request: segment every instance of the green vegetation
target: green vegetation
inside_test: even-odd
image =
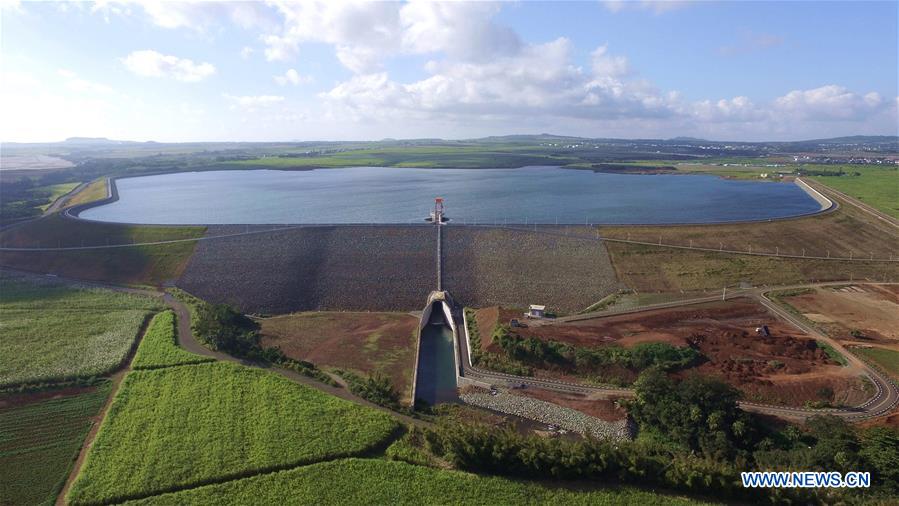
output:
[[[108,183],[106,177],[95,180],[91,182],[84,188],[71,198],[67,203],[67,207],[94,202],[106,198],[108,192],[107,189]]]
[[[213,358],[193,354],[179,347],[177,343],[177,331],[174,311],[166,311],[156,315],[152,320],[146,330],[132,363],[133,369],[151,369],[170,366],[192,364],[213,361]]]
[[[88,390],[73,394],[56,394],[60,397],[36,401],[20,400],[14,401],[8,397],[0,400],[13,403],[11,407],[0,408],[0,488],[0,505],[52,505],[62,487],[94,417],[101,408],[110,391],[110,382],[103,381]]]
[[[197,244],[189,240],[184,242],[87,250],[2,252],[0,258],[3,265],[30,271],[52,273],[78,279],[99,280],[124,284],[159,285],[179,277]],[[33,248],[56,248],[90,246],[125,245],[198,238],[203,236],[206,227],[172,227],[138,226],[72,220],[55,214],[3,231],[0,235],[0,244],[4,247]]]
[[[440,504],[467,505],[508,504],[573,504],[597,506],[627,504],[689,505],[706,503],[626,487],[600,490],[575,491],[519,482],[495,477],[481,477],[465,473],[427,468],[404,463],[379,460],[347,459],[313,465],[267,475],[150,498],[134,504],[149,505],[215,504],[225,505],[252,504]]]
[[[817,346],[823,350],[831,360],[837,362],[843,366],[849,365],[847,359],[839,352],[826,342],[820,341],[816,341]]]
[[[314,151],[296,156],[287,155],[232,161],[226,163],[236,168],[258,167],[288,169],[295,168],[324,168],[366,166],[396,167],[445,168],[518,167],[532,165],[564,165],[579,161],[577,157],[564,154],[559,154],[538,146],[488,145],[453,143],[449,145],[399,147],[376,147],[369,149],[357,149],[334,152],[326,152]]]
[[[476,315],[475,311],[470,308],[465,308],[467,322],[470,342],[470,348],[472,365],[479,366],[494,371],[522,376],[529,376],[533,375],[533,371],[529,366],[510,360],[506,357],[498,354],[486,352],[482,348],[480,330],[478,327]]]
[[[743,501],[800,504],[856,502],[894,497],[899,483],[899,431],[884,428],[857,430],[843,420],[832,416],[812,417],[803,428],[791,425],[776,430],[765,425],[757,418],[738,409],[736,390],[714,379],[695,376],[676,382],[657,370],[647,370],[636,382],[635,399],[629,402],[628,411],[639,426],[639,437],[631,442],[554,439],[522,434],[510,426],[473,423],[465,424],[440,422],[433,428],[417,428],[399,444],[390,457],[415,462],[445,461],[457,469],[523,479],[584,480],[637,484],[644,487],[656,487]],[[871,490],[859,490],[745,489],[740,485],[739,472],[757,470],[837,470],[842,472],[860,469],[871,470],[873,483]]]
[[[346,380],[350,391],[354,394],[378,405],[382,406],[395,410],[400,410],[402,409],[399,403],[399,394],[395,389],[388,377],[378,374],[365,378],[348,371],[338,370],[334,372]]]
[[[145,319],[152,313],[162,308],[161,302],[153,298],[100,289],[73,288],[47,280],[3,274],[0,278],[0,311],[3,315],[3,323],[0,327],[0,386],[55,381],[106,374],[120,366],[131,348]]]
[[[49,192],[49,201],[46,203],[39,207],[42,211],[46,211],[56,200],[75,189],[80,184],[76,182],[70,183],[63,183],[41,187],[36,188],[34,191],[45,192]]]
[[[829,166],[827,170],[835,175],[815,175],[812,179],[860,200],[895,218],[899,218],[899,199],[897,199],[897,188],[899,188],[899,170],[896,166],[888,167],[881,167],[859,166],[839,166],[832,170]],[[807,173],[809,169],[801,170]],[[839,172],[844,172],[840,176]]]
[[[0,188],[0,223],[7,223],[39,216],[57,199],[78,186],[78,182],[41,185],[41,182],[30,179],[22,179],[17,181],[10,181],[4,180]]]
[[[701,354],[693,347],[678,347],[665,343],[641,343],[629,348],[617,346],[587,347],[576,346],[552,340],[545,340],[534,337],[522,337],[511,332],[508,326],[498,326],[493,335],[493,342],[499,345],[508,359],[514,361],[545,369],[561,369],[565,371],[596,378],[602,381],[617,383],[627,382],[627,378],[622,378],[615,368],[623,368],[637,373],[651,367],[666,371],[670,371],[687,368],[694,364],[701,358]]]
[[[92,450],[69,495],[71,504],[91,504],[143,497],[178,489],[331,459],[362,454],[385,441],[396,431],[397,425],[389,416],[293,383],[279,374],[222,362],[132,372],[127,376],[100,430]]]
[[[895,378],[899,379],[899,351],[884,348],[874,347],[854,347],[852,352],[865,358],[878,365]]]
[[[275,364],[333,386],[337,385],[333,379],[310,362],[286,357],[279,347],[262,347],[258,323],[225,304],[209,304],[181,290],[172,291],[189,306],[192,320],[192,331],[197,338],[212,350],[221,351],[240,357]]]

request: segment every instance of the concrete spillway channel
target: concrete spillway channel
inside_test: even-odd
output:
[[[420,400],[432,406],[441,403],[458,402],[457,386],[460,375],[461,365],[459,356],[457,327],[453,313],[453,305],[448,293],[443,291],[435,291],[430,294],[427,304],[422,312],[419,328],[418,345],[413,382],[412,400]]]

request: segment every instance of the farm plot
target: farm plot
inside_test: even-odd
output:
[[[132,369],[151,369],[179,365],[193,364],[213,361],[215,359],[194,354],[186,351],[177,345],[175,314],[171,311],[166,311],[156,315],[150,323],[140,344],[132,363]]]
[[[271,474],[154,497],[131,504],[150,505],[212,504],[223,505],[252,504],[436,504],[473,505],[496,504],[559,504],[608,505],[629,504],[690,505],[706,504],[691,499],[638,490],[627,487],[588,491],[575,491],[559,488],[553,488],[495,477],[483,477],[467,473],[428,468],[395,461],[347,459],[312,465]]]
[[[104,374],[118,367],[126,357],[143,323],[149,314],[162,308],[161,302],[152,298],[99,289],[76,288],[30,276],[16,276],[4,273],[0,277],[0,311],[3,315],[3,323],[0,327],[0,356],[5,357],[0,364],[0,386],[27,383],[53,381]]]
[[[309,312],[279,316],[260,320],[263,347],[278,346],[288,357],[312,362],[318,366],[344,369],[370,376],[376,374],[387,376],[396,389],[407,397],[411,397],[411,381],[414,364],[418,319],[406,313]]]
[[[632,350],[655,343],[664,343],[680,349],[690,347],[698,352],[700,359],[672,374],[683,376],[695,373],[717,377],[743,392],[745,400],[795,406],[811,404],[855,405],[864,401],[869,395],[854,368],[842,366],[828,355],[826,350],[793,326],[780,320],[760,305],[749,299],[737,299],[732,301],[693,305],[584,320],[511,329],[518,336],[562,343],[584,349],[622,348]],[[515,314],[504,309],[486,308],[475,313],[481,336],[490,335],[497,322],[506,322]],[[636,371],[622,363],[612,362],[600,369],[605,379],[627,384],[636,378]],[[579,368],[542,367],[537,368],[536,374],[566,378],[579,373]],[[482,339],[482,348],[497,355],[506,353],[495,340]],[[755,330],[763,325],[768,325],[770,336],[760,335]]]
[[[53,504],[94,417],[101,408],[110,390],[110,383],[104,382],[98,386],[74,390],[46,392],[28,395],[8,395],[0,398],[0,492],[0,505]]]
[[[389,415],[362,407],[296,384],[274,373],[229,363],[211,363],[132,372],[126,378],[99,432],[92,449],[68,496],[70,504],[96,504],[143,497],[323,460],[361,454],[387,440],[399,426]]]

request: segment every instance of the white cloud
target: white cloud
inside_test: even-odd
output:
[[[241,58],[245,60],[250,58],[254,52],[253,48],[249,46],[245,46],[241,49],[240,54]]]
[[[617,77],[621,77],[630,73],[630,68],[627,58],[622,56],[614,56],[609,54],[607,44],[603,44],[591,53],[592,65],[595,74],[600,76]]]
[[[102,84],[89,81],[81,78],[71,71],[66,69],[58,69],[57,74],[65,80],[65,83],[68,88],[73,91],[83,93],[109,93],[113,91],[110,87]]]
[[[274,76],[274,80],[278,85],[283,86],[290,84],[297,85],[308,83],[312,81],[311,76],[301,75],[294,69],[289,69],[282,75]]]
[[[500,4],[489,2],[435,2],[413,1],[403,6],[400,11],[400,19],[402,27],[402,46],[405,51],[414,53],[444,52],[453,59],[476,61],[484,61],[495,57],[513,55],[521,49],[522,43],[516,33],[510,28],[497,24],[491,19],[500,11]]]
[[[280,34],[271,34],[261,37],[267,47],[265,51],[266,57],[269,61],[289,60],[297,54],[300,44],[306,42],[322,42],[339,46],[343,61],[359,70],[375,68],[379,55],[388,53],[398,47],[399,5],[393,2],[329,1],[314,0],[302,2],[276,1],[272,3],[284,19]]]
[[[776,99],[774,104],[777,110],[801,118],[819,120],[836,120],[861,119],[880,109],[886,104],[878,93],[871,92],[864,95],[860,95],[841,86],[832,84],[813,89],[805,90],[794,90],[783,96]]]
[[[350,109],[355,113],[376,118],[387,112],[393,114],[402,111],[439,117],[447,115],[481,116],[492,115],[515,117],[544,115],[601,119],[614,119],[624,117],[659,117],[671,114],[673,96],[657,94],[646,82],[620,80],[623,62],[613,59],[612,73],[585,72],[570,62],[571,44],[566,38],[560,38],[549,43],[523,46],[517,54],[485,62],[431,61],[426,68],[432,74],[428,78],[406,84],[393,82],[385,72],[354,76],[321,96],[332,104]],[[609,65],[603,63],[598,70],[609,71]],[[605,49],[600,47],[599,56],[604,55]]]
[[[248,95],[238,96],[227,94],[222,94],[224,98],[232,102],[232,109],[239,108],[250,112],[254,112],[259,109],[271,107],[284,101],[286,99],[282,96],[270,95]]]
[[[170,55],[165,55],[153,50],[140,50],[131,53],[121,60],[130,71],[137,75],[147,77],[164,77],[186,82],[198,82],[214,74],[216,70],[212,64],[206,62],[196,63],[191,60]]]
[[[499,10],[499,4],[484,2],[435,2],[413,1],[408,3],[351,1],[311,1],[307,2],[274,2],[285,20],[279,33],[271,33],[263,36],[266,58],[271,61],[289,60],[297,55],[304,42],[321,42],[334,45],[337,57],[344,66],[358,74],[377,72],[385,59],[397,54],[414,54],[443,53],[451,59],[462,61],[486,61],[494,58],[513,55],[520,51],[523,45],[516,33],[509,28],[496,24],[492,19]]]

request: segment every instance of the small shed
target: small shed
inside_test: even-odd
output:
[[[529,310],[527,316],[530,318],[543,318],[545,315],[545,305],[530,305]]]

